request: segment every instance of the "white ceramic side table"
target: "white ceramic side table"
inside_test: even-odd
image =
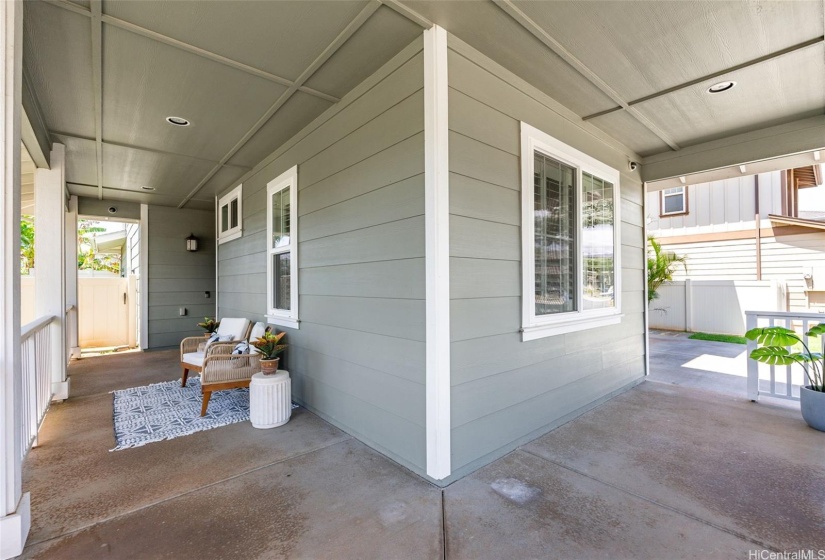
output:
[[[265,375],[259,372],[253,375],[250,384],[250,419],[253,427],[263,429],[273,428],[287,423],[290,418],[292,409],[291,396],[291,381],[288,371],[279,369],[275,375]]]

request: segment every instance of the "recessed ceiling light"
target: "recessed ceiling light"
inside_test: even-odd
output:
[[[147,186],[142,186],[140,187],[142,190],[149,191],[154,191],[156,190],[155,187]]]
[[[720,82],[711,86],[707,90],[707,92],[713,94],[719,93],[727,91],[731,89],[736,85],[736,81],[723,81],[725,82]]]
[[[189,126],[191,122],[182,117],[171,116],[166,117],[166,121],[171,124],[177,126]]]

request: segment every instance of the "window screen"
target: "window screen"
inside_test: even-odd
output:
[[[583,294],[583,310],[606,308],[614,306],[614,259],[615,255],[614,238],[614,185],[588,173],[582,172],[582,226]]]
[[[535,315],[544,315],[576,311],[576,242],[574,233],[576,226],[576,169],[536,152],[534,174],[535,270]]]

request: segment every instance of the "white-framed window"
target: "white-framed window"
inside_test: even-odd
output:
[[[242,237],[242,184],[240,184],[218,200],[218,244]]]
[[[298,308],[298,239],[297,235],[298,207],[297,164],[267,184],[267,297],[268,305],[267,318],[269,323],[299,329]]]
[[[522,207],[522,337],[524,341],[618,323],[621,319],[620,219],[619,172],[582,152],[525,123],[521,123]]]
[[[661,191],[660,208],[660,216],[664,216],[684,214],[688,213],[687,187],[683,186],[666,189]]]

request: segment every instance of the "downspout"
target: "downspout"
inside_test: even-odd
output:
[[[755,181],[754,186],[755,218],[755,233],[756,255],[756,280],[760,281],[762,278],[761,239],[761,216],[760,207],[759,184],[759,177],[758,174],[754,176]]]
[[[644,374],[647,377],[650,373],[650,364],[649,321],[648,283],[647,281],[648,273],[648,266],[647,249],[648,239],[647,226],[648,222],[647,217],[647,183],[643,181],[642,185],[643,189],[642,208],[644,218],[642,227],[643,231],[643,257],[644,265],[643,272],[644,276],[643,280],[644,292]]]

